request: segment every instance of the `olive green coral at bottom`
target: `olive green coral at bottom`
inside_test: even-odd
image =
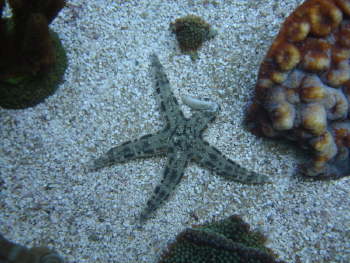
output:
[[[56,32],[51,31],[53,45],[56,57],[56,60],[52,66],[52,68],[35,76],[28,74],[12,78],[0,79],[0,106],[9,109],[22,109],[35,106],[39,103],[44,101],[46,98],[54,93],[62,81],[65,70],[67,66],[67,60],[65,51]]]
[[[13,243],[9,241],[0,233],[0,263],[64,263],[64,260],[56,251],[45,246],[33,247],[29,249],[22,245]]]
[[[162,259],[159,263],[203,263],[208,262],[212,263],[216,262],[235,263],[247,263],[251,262],[258,263],[281,263],[284,261],[277,261],[276,256],[262,244],[267,240],[260,234],[255,233],[249,230],[249,225],[236,215],[223,220],[198,226],[195,229],[187,228],[176,237],[176,241],[168,247],[169,251],[165,252]]]

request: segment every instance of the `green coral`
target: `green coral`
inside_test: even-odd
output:
[[[67,64],[66,54],[56,32],[50,31],[53,44],[53,48],[57,59],[51,68],[44,72],[34,75],[27,73],[16,77],[0,79],[0,97],[0,106],[10,109],[20,109],[34,106],[43,101],[47,97],[53,94],[62,81]]]
[[[175,33],[180,46],[183,51],[189,51],[193,53],[201,46],[204,41],[215,36],[217,33],[217,31],[210,28],[212,27],[201,18],[197,16],[193,15],[189,15],[182,18],[175,19],[175,23],[170,23],[170,29]]]
[[[65,52],[61,43],[56,33],[49,29],[49,25],[54,19],[65,4],[65,0],[7,0],[12,11],[12,17],[8,18],[2,17],[2,12],[5,5],[5,0],[0,0],[0,92],[2,96],[0,98],[0,106],[5,108],[16,109],[31,107],[43,101],[47,96],[52,95],[62,80],[64,72],[67,66],[67,60]]]
[[[269,249],[264,246],[266,239],[261,234],[255,233],[249,230],[250,226],[239,217],[235,215],[226,219],[189,228],[186,229],[177,236],[175,242],[169,245],[168,250],[163,256],[159,263],[196,263],[212,262],[241,263],[253,262],[260,263],[281,263],[284,261],[277,261],[276,257]]]
[[[64,263],[64,259],[54,250],[49,249],[49,248],[44,246],[36,247],[29,249],[21,245],[13,243],[4,238],[4,236],[0,233],[0,263]]]

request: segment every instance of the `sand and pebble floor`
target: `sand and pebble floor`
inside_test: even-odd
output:
[[[307,181],[296,171],[296,165],[308,159],[307,153],[294,143],[256,138],[245,129],[243,122],[243,110],[254,86],[259,64],[286,17],[301,1],[236,0],[228,1],[96,1],[83,1],[71,0],[51,26],[59,35],[66,49],[69,61],[64,81],[55,94],[34,108],[22,110],[1,110],[0,195],[0,232],[11,241],[29,246],[46,245],[56,248],[67,262],[157,262],[161,253],[180,231],[192,224],[239,214],[255,229],[264,233],[269,237],[267,244],[287,262],[350,262],[350,230],[349,177],[334,181]],[[263,185],[249,185],[227,180],[191,161],[182,181],[163,207],[157,210],[141,230],[136,227],[135,220],[159,180],[167,158],[163,156],[135,160],[94,171],[88,169],[92,160],[122,142],[162,129],[164,123],[156,101],[150,75],[149,55],[156,52],[165,69],[173,90],[187,117],[195,112],[183,103],[181,96],[186,94],[202,98],[210,98],[219,103],[222,109],[216,121],[205,134],[205,139],[218,148],[227,156],[248,168],[270,176],[273,183]],[[181,54],[174,35],[169,30],[169,23],[186,14],[195,14],[210,23],[219,33],[214,39],[205,42],[199,53],[199,59],[193,63],[188,55]]]

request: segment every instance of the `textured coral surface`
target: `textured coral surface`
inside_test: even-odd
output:
[[[257,136],[280,138],[297,141],[311,150],[312,158],[307,162],[299,166],[299,170],[306,175],[321,179],[339,178],[350,174],[349,156],[350,136],[349,106],[350,100],[349,64],[350,50],[350,0],[307,0],[292,12],[282,26],[280,31],[261,64],[252,100],[249,105],[246,115],[246,121],[248,129]]]
[[[56,251],[44,246],[36,247],[29,249],[21,245],[13,243],[4,238],[5,237],[0,233],[0,263],[65,263],[62,257],[58,255]]]
[[[233,215],[226,219],[215,222],[205,224],[186,229],[177,236],[175,242],[169,245],[169,251],[164,254],[163,259],[158,263],[183,262],[190,263],[214,262],[241,263],[249,262],[272,263],[282,263],[285,261],[277,261],[275,255],[263,245],[266,240],[261,234],[253,232],[249,230],[250,226],[246,223],[237,215]]]
[[[170,29],[175,33],[180,46],[183,51],[194,51],[198,49],[202,44],[206,40],[213,37],[217,34],[217,30],[211,29],[211,25],[207,23],[201,18],[197,16],[193,15],[189,15],[184,17],[176,19],[175,22],[170,24]]]
[[[1,107],[9,109],[21,109],[35,106],[46,98],[54,93],[62,79],[65,70],[67,66],[67,60],[65,52],[60,40],[57,35],[48,27],[65,5],[66,0],[15,0],[7,0],[8,5],[2,0],[0,4],[0,105]],[[8,6],[11,10],[11,17],[6,14]]]

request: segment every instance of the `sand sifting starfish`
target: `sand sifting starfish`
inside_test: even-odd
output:
[[[157,56],[153,54],[151,57],[151,66],[156,89],[156,93],[166,124],[164,129],[154,134],[149,134],[134,140],[128,141],[117,147],[111,149],[104,155],[93,162],[92,169],[96,169],[140,157],[147,157],[160,154],[167,154],[168,158],[168,162],[164,170],[161,182],[157,185],[151,198],[148,200],[147,205],[142,211],[139,218],[139,225],[143,224],[149,217],[168,197],[175,187],[180,181],[184,174],[185,169],[189,161],[193,159],[204,166],[230,179],[247,183],[263,183],[268,181],[268,177],[246,169],[223,155],[219,150],[203,140],[202,136],[209,123],[214,121],[219,111],[219,105],[213,101],[204,101],[188,96],[184,96],[184,101],[190,106],[199,110],[190,118],[185,118],[176,98],[173,94],[163,68]]]

